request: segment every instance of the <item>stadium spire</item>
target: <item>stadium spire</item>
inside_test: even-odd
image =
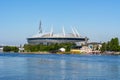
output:
[[[39,29],[39,33],[42,33],[42,28],[41,26],[42,24],[40,19]]]
[[[65,30],[63,25],[63,34],[65,38]]]

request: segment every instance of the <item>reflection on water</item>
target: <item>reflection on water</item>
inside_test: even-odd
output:
[[[57,55],[53,54],[49,55],[45,55],[25,54],[0,54],[0,80],[119,80],[120,78],[120,56],[104,56],[106,55],[101,56],[93,55],[95,56],[87,55]]]

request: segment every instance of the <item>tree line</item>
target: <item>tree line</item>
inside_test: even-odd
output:
[[[19,50],[19,48],[14,46],[4,46],[3,51],[6,52],[18,52]]]
[[[71,47],[72,46],[76,44],[72,43],[59,43],[61,44],[56,43],[54,44],[45,45],[41,44],[36,45],[26,44],[24,46],[24,50],[27,52],[34,52],[47,51],[47,52],[56,51],[60,49],[61,48],[65,48],[67,50],[65,51],[70,51]]]
[[[101,52],[108,51],[113,51],[117,52],[120,51],[119,39],[116,37],[117,38],[112,38],[110,41],[102,43]]]

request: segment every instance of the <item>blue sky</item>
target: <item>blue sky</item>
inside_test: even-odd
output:
[[[74,26],[76,27],[80,34],[80,35],[85,36],[87,36],[90,40],[91,41],[95,42],[98,41],[98,42],[102,41],[107,41],[114,37],[119,37],[120,39],[120,0],[0,0],[0,44],[17,45],[27,43],[26,38],[38,33],[38,28],[40,20],[42,21],[42,27],[44,31],[50,31],[51,27],[52,24],[55,32],[62,32],[62,26],[64,26],[66,32],[72,32],[71,27]]]

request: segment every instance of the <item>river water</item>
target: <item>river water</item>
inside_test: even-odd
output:
[[[120,80],[120,56],[106,55],[75,55],[71,54],[69,55],[47,54],[27,54],[9,53],[0,53],[0,80]]]

